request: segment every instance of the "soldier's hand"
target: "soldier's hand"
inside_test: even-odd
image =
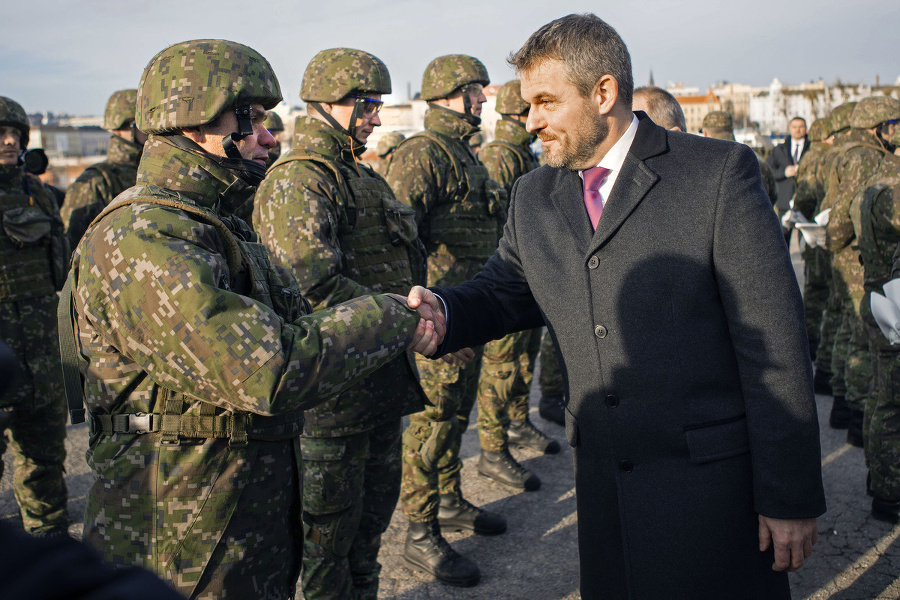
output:
[[[407,300],[409,307],[417,310],[424,319],[433,323],[438,345],[442,342],[445,334],[446,334],[445,317],[443,313],[443,304],[439,298],[429,290],[420,286],[414,286],[410,291]]]
[[[436,351],[439,345],[440,341],[436,335],[433,321],[420,318],[412,341],[408,348],[425,356],[430,356]]]
[[[461,365],[474,358],[475,352],[470,348],[464,348],[455,352],[442,356],[441,359],[445,362],[452,365]]]

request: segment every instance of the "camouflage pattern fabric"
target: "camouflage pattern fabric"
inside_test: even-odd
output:
[[[546,396],[552,396],[565,397],[565,387],[559,363],[559,356],[548,330],[543,336],[540,352],[540,363],[541,367],[540,371],[539,384],[542,394]]]
[[[421,99],[428,101],[446,97],[453,93],[459,87],[472,83],[489,84],[489,77],[486,69],[481,61],[471,56],[458,54],[441,56],[431,61],[426,67],[423,77],[421,92]]]
[[[759,163],[762,181],[765,190],[773,206],[773,208],[778,200],[776,180],[772,171],[764,158],[757,154],[756,156]]]
[[[62,219],[66,225],[66,232],[72,249],[76,246],[92,221],[119,194],[135,184],[142,150],[142,146],[114,135],[110,139],[107,155],[107,160],[88,167],[66,190],[65,201],[61,210]]]
[[[64,478],[66,404],[58,346],[56,313],[59,266],[52,265],[51,240],[55,236],[63,243],[62,225],[55,200],[38,179],[25,174],[21,166],[0,166],[0,211],[4,225],[0,230],[0,337],[10,348],[16,357],[18,378],[0,397],[0,456],[9,447],[13,454],[13,488],[26,531],[39,535],[66,530],[68,525],[66,484]],[[4,466],[0,461],[0,476]]]
[[[334,48],[320,51],[308,64],[304,72],[300,93],[301,99],[307,102],[336,102],[355,92],[390,94],[392,90],[390,74],[385,64],[375,56],[365,51],[349,48]]]
[[[293,148],[273,166],[258,190],[253,217],[262,240],[272,256],[293,272],[304,295],[318,308],[326,308],[362,295],[380,292],[407,293],[412,285],[424,283],[424,249],[418,240],[412,209],[396,200],[386,182],[370,168],[356,162],[350,136],[317,119],[308,117],[297,120]],[[325,598],[377,598],[379,566],[377,559],[382,534],[387,528],[400,491],[400,418],[423,408],[425,399],[411,355],[394,360],[351,388],[305,413],[306,421],[300,445],[303,455],[303,519],[305,523],[302,586],[306,600]]]
[[[384,296],[366,296],[311,315],[290,274],[273,266],[247,224],[230,214],[256,191],[192,146],[185,138],[149,136],[135,187],[128,191],[98,219],[81,240],[72,266],[76,340],[90,367],[84,370],[86,403],[92,426],[87,457],[96,479],[87,496],[84,538],[114,564],[144,566],[169,579],[180,593],[192,598],[292,598],[299,571],[302,536],[300,517],[299,435],[303,410],[323,402],[405,352],[419,318],[400,301]],[[155,415],[161,430],[144,433],[136,413]],[[109,422],[128,425],[110,430]]]
[[[364,432],[344,437],[304,438],[302,442],[303,470],[303,516],[305,531],[303,556],[302,587],[305,600],[353,598],[363,600],[375,600],[378,595],[378,583],[381,566],[377,560],[382,535],[387,529],[399,496],[401,471],[400,453],[401,437],[401,421],[396,419]]]
[[[419,233],[428,251],[428,285],[455,285],[475,276],[498,244],[499,223],[505,221],[505,193],[496,193],[500,189],[469,149],[467,139],[479,130],[459,116],[436,107],[429,107],[425,118],[426,134],[413,135],[398,146],[386,178],[400,201],[414,208]],[[431,403],[424,411],[410,415],[410,424],[403,436],[403,477],[401,489],[401,505],[410,521],[422,522],[436,520],[439,494],[460,494],[459,451],[461,436],[467,426],[476,395],[483,348],[476,348],[476,357],[462,366],[417,358],[423,387]]]
[[[103,128],[110,131],[124,128],[128,124],[135,121],[137,94],[137,89],[127,89],[115,92],[109,97],[104,113],[104,119]]]
[[[478,429],[482,450],[498,452],[507,447],[507,430],[510,420],[521,421],[529,415],[529,396],[536,358],[540,347],[541,329],[510,334],[499,340],[495,340],[485,345],[478,394]],[[530,136],[522,123],[515,120],[503,119],[497,122],[494,140],[482,148],[478,158],[486,167],[491,178],[503,187],[508,194],[519,177],[539,166],[536,158],[529,148]],[[507,98],[506,104],[513,105]]]

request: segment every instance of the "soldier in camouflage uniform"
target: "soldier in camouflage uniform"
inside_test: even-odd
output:
[[[393,154],[394,150],[405,138],[404,134],[397,132],[390,132],[381,136],[376,147],[376,153],[379,158],[378,172],[384,175],[389,169]]]
[[[478,394],[478,429],[482,453],[477,468],[482,475],[509,486],[530,491],[540,488],[540,479],[517,462],[509,453],[509,446],[535,449],[541,452],[553,454],[559,452],[560,446],[534,427],[529,418],[529,396],[535,363],[540,346],[542,327],[534,330],[513,333],[485,345]],[[496,124],[494,140],[482,148],[478,158],[486,167],[491,178],[502,186],[508,194],[519,177],[539,166],[536,158],[530,149],[531,135],[524,129],[530,105],[521,98],[521,85],[519,80],[513,80],[503,85],[498,91],[495,109],[502,117]]]
[[[306,67],[299,96],[308,106],[308,115],[297,120],[294,146],[271,167],[258,191],[253,222],[271,255],[294,274],[301,290],[316,309],[327,308],[366,294],[389,292],[404,294],[425,280],[425,250],[418,238],[413,209],[397,201],[383,178],[358,160],[373,129],[381,123],[378,116],[382,95],[391,93],[391,80],[384,62],[369,53],[347,47],[320,51]],[[425,398],[412,355],[399,357],[348,390],[307,412],[301,441],[305,535],[301,581],[305,599],[376,599],[380,566],[377,560],[381,537],[388,526],[400,492],[401,462],[401,416],[422,410]]]
[[[890,97],[871,97],[858,102],[850,116],[851,136],[836,147],[835,159],[828,173],[822,210],[831,209],[827,229],[827,248],[833,257],[833,276],[842,307],[842,319],[832,359],[832,372],[837,373],[842,359],[846,403],[849,409],[848,443],[862,447],[864,443],[863,434],[864,409],[869,393],[872,371],[868,339],[860,313],[860,306],[864,293],[864,276],[853,224],[854,219],[858,220],[859,204],[853,205],[853,201],[861,187],[871,176],[887,151],[881,127],[888,120],[900,118],[900,103]]]
[[[269,158],[267,162],[269,167],[282,155],[282,136],[285,130],[282,118],[275,112],[270,109],[267,113],[264,125],[265,127],[274,138],[276,142],[274,147],[268,150]]]
[[[107,160],[90,166],[68,187],[61,212],[71,247],[75,247],[91,222],[117,195],[135,184],[138,166],[147,136],[135,126],[135,108],[137,89],[119,90],[112,94],[106,105],[103,127],[113,134],[109,141]]]
[[[490,80],[481,61],[466,55],[445,55],[434,60],[425,68],[421,96],[430,104],[425,116],[425,131],[408,138],[397,147],[386,178],[400,201],[414,208],[419,234],[428,252],[428,285],[454,285],[473,277],[492,254],[499,241],[499,224],[505,221],[506,196],[471,151],[467,140],[479,131],[481,106],[485,100],[483,88]],[[461,495],[459,448],[476,396],[482,351],[478,348],[474,359],[463,365],[424,360],[419,362],[422,384],[432,404],[423,411],[412,415],[403,437],[403,477],[400,503],[410,523],[404,554],[406,561],[451,585],[475,585],[480,575],[477,565],[455,552],[441,535],[441,528],[467,528],[478,534],[502,534],[506,529],[505,519],[469,504]]]
[[[541,344],[540,353],[540,368],[539,385],[541,393],[541,398],[539,402],[539,413],[541,417],[564,427],[565,423],[566,391],[559,362],[559,355],[548,329],[544,334]]]
[[[873,379],[864,419],[864,448],[870,475],[870,490],[873,496],[872,513],[874,518],[896,524],[900,521],[900,345],[892,345],[881,332],[872,315],[870,302],[872,292],[882,293],[883,285],[893,277],[900,276],[900,188],[900,155],[886,154],[875,172],[860,190],[853,202],[859,204],[860,218],[853,221],[864,269],[864,284],[865,294],[860,307],[861,316],[866,328],[873,367]],[[893,135],[888,141],[895,148],[900,145],[900,128],[895,125]]]
[[[434,320],[426,324],[401,301],[382,295],[361,297],[313,314],[288,271],[274,267],[249,226],[231,213],[254,194],[274,140],[264,127],[265,111],[281,101],[280,87],[268,62],[250,47],[222,40],[197,40],[168,46],[148,63],[138,89],[137,126],[149,134],[135,185],[100,214],[83,237],[74,258],[71,279],[76,349],[70,360],[80,362],[91,429],[87,458],[96,478],[88,494],[83,537],[114,564],[145,566],[171,581],[178,591],[191,598],[292,598],[299,573],[302,543],[299,435],[303,425],[303,411],[331,398],[397,357],[409,347],[428,352],[436,346]]]
[[[59,358],[56,319],[57,291],[63,284],[68,257],[68,246],[55,198],[38,178],[25,172],[21,155],[27,146],[30,130],[28,118],[23,108],[10,98],[0,97],[0,210],[3,226],[0,230],[0,336],[16,357],[18,380],[0,394],[0,457],[9,445],[13,455],[13,487],[25,530],[36,535],[51,535],[67,532],[67,491],[63,473],[65,455],[66,413],[64,390]],[[4,466],[0,460],[0,476]]]
[[[702,127],[701,131],[704,136],[724,140],[736,142],[733,131],[733,119],[730,113],[723,111],[712,111],[705,116],[702,122]],[[759,163],[762,180],[764,188],[774,208],[778,198],[775,178],[769,166],[759,154],[755,153]]]
[[[808,139],[811,146],[801,159],[795,179],[795,190],[791,205],[793,209],[801,212],[807,220],[812,220],[819,211],[819,206],[824,195],[824,161],[831,144],[831,137],[826,137],[828,125],[826,119],[816,119],[809,128]],[[805,272],[803,296],[807,332],[811,357],[815,360],[819,349],[824,314],[830,289],[831,265],[828,252],[824,248],[805,245],[802,251]],[[816,371],[814,383],[816,392],[831,394],[830,381],[831,374],[830,369],[824,372]]]

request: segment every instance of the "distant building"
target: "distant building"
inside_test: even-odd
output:
[[[676,94],[670,90],[676,98],[681,106],[684,113],[688,132],[695,133],[699,133],[703,119],[708,113],[713,111],[722,110],[722,105],[720,99],[710,90],[705,94]]]

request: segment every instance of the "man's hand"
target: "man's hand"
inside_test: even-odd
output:
[[[440,343],[438,337],[435,332],[435,327],[433,322],[420,317],[413,339],[408,348],[425,356],[430,356],[436,351]]]
[[[475,352],[470,348],[464,348],[455,352],[442,356],[441,359],[445,362],[452,365],[462,365],[474,358]]]
[[[785,177],[795,177],[797,173],[799,168],[798,165],[789,165],[785,167]]]
[[[759,514],[759,543],[760,551],[765,551],[773,543],[775,560],[772,568],[776,571],[795,571],[803,565],[805,560],[812,552],[812,547],[817,541],[818,537],[816,519],[782,519],[770,518]]]
[[[432,355],[441,343],[446,332],[445,320],[442,303],[432,292],[420,286],[416,286],[411,289],[407,299],[408,306],[418,311],[421,317],[415,336],[410,349],[426,356]]]

